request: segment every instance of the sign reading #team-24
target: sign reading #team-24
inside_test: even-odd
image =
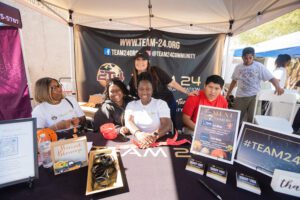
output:
[[[236,152],[236,156],[235,161],[244,165],[251,168],[261,172],[271,177],[275,169],[279,169],[293,172],[300,173],[300,137],[292,134],[291,135],[287,135],[265,128],[253,124],[247,123],[243,123],[239,136],[238,144],[238,148]]]

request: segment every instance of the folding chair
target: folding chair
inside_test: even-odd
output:
[[[285,134],[292,134],[293,132],[292,124],[293,122],[293,115],[295,108],[297,100],[296,94],[287,93],[287,94],[278,95],[274,94],[274,91],[270,90],[262,90],[257,94],[254,112],[253,123],[266,127]],[[265,113],[257,115],[256,113],[262,113],[257,110],[259,107],[258,105],[259,101],[268,101],[267,106]],[[287,105],[289,105],[290,111],[288,112],[290,116],[284,116],[279,113],[287,113],[286,111]],[[276,113],[276,116],[272,115],[272,113]],[[271,116],[268,116],[269,113],[271,113]]]

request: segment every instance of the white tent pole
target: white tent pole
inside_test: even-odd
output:
[[[74,37],[73,26],[69,26],[69,57],[70,71],[71,77],[72,87],[75,91],[77,91],[76,85],[75,81],[76,83],[75,70],[75,61],[74,50],[75,52],[74,45]],[[76,92],[76,96],[77,96],[77,92]]]
[[[152,7],[151,0],[148,0],[148,4],[149,14],[149,29],[152,29],[151,18],[154,17],[152,13]]]
[[[18,29],[20,37],[21,45],[22,52],[24,65],[25,69],[26,77],[29,91],[29,95],[32,109],[34,106],[33,97],[32,88],[31,90],[32,86],[32,85],[30,76],[28,67],[27,63],[26,54],[24,46],[24,42],[22,30],[20,29]]]
[[[226,69],[228,68],[228,64],[229,48],[232,36],[228,36],[227,34],[225,41],[225,45],[224,48],[225,50],[223,54],[223,61],[222,68],[221,72],[222,71],[221,75],[225,81]]]

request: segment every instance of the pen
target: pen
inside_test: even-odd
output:
[[[219,195],[211,188],[203,181],[200,179],[198,179],[198,182],[204,186],[206,188],[216,197],[220,200],[222,200],[221,196]]]

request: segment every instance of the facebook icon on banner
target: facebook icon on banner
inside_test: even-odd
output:
[[[111,55],[111,49],[109,48],[104,48],[104,55],[109,56]]]

